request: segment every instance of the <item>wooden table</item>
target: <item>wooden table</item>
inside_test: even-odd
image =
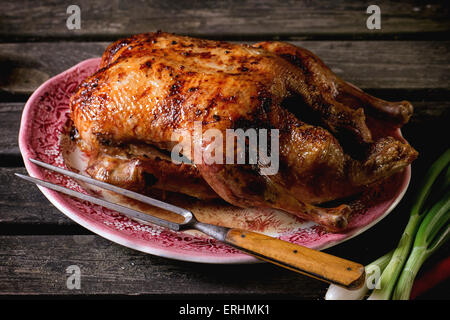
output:
[[[426,167],[448,146],[450,98],[449,9],[447,1],[431,1],[428,5],[412,4],[406,1],[380,1],[381,15],[381,30],[368,30],[366,26],[366,5],[348,1],[285,1],[279,0],[245,1],[151,1],[147,4],[135,4],[131,1],[103,0],[99,1],[77,0],[81,10],[81,30],[66,29],[67,1],[49,1],[41,4],[31,1],[12,0],[3,2],[0,17],[0,248],[0,294],[8,296],[22,295],[91,296],[143,295],[151,297],[222,297],[322,299],[328,285],[267,264],[247,265],[208,265],[176,261],[145,254],[117,245],[89,232],[68,219],[47,201],[37,188],[14,177],[13,172],[25,173],[18,147],[17,138],[22,109],[28,97],[42,82],[87,58],[99,56],[110,41],[135,33],[161,30],[209,38],[253,42],[258,40],[281,39],[306,47],[319,55],[337,74],[372,94],[388,100],[410,100],[415,107],[415,113],[410,123],[404,127],[403,134],[420,153],[420,158],[414,163],[412,184],[404,200],[389,216],[365,233],[326,251],[365,264],[382,255],[396,245],[408,217],[408,202]],[[66,286],[66,268],[70,265],[78,265],[82,270],[81,290],[69,290]],[[426,298],[449,298],[448,281],[421,297]],[[423,268],[428,269],[448,254],[448,245],[439,251]]]

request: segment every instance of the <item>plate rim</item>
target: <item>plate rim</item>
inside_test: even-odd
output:
[[[231,256],[226,254],[216,255],[210,255],[206,253],[202,253],[197,255],[166,249],[159,248],[152,246],[141,246],[137,241],[133,242],[104,227],[102,228],[96,223],[90,223],[87,218],[75,213],[76,210],[62,202],[59,201],[57,192],[38,186],[39,189],[44,195],[57,209],[71,220],[87,229],[97,235],[101,237],[129,248],[149,254],[176,260],[209,264],[250,264],[262,262],[262,261],[252,256],[242,253]],[[24,163],[26,169],[30,176],[40,178],[38,167],[29,161],[30,151],[26,146],[27,130],[31,127],[30,120],[30,110],[36,99],[51,84],[58,81],[68,73],[80,68],[84,65],[98,61],[102,58],[97,57],[84,60],[80,62],[68,69],[50,78],[40,85],[29,98],[26,103],[22,112],[18,139],[19,147]],[[393,211],[393,210],[403,198],[408,189],[411,178],[411,164],[405,170],[400,192],[384,213],[363,227],[350,231],[345,238],[338,240],[330,240],[312,248],[319,250],[324,250],[349,240],[361,234],[371,228],[378,223]],[[398,134],[402,138],[401,130],[398,128]]]

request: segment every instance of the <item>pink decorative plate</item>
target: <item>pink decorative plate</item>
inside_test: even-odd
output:
[[[328,233],[322,227],[277,210],[270,209],[243,209],[234,207],[221,202],[204,202],[168,197],[166,201],[173,202],[193,211],[200,221],[232,227],[237,227],[267,234],[288,241],[316,249],[325,249],[349,239],[365,231],[385,217],[399,203],[409,184],[411,170],[409,166],[405,171],[396,175],[382,185],[353,201],[351,205],[357,210],[351,217],[348,230],[343,233]],[[55,165],[84,171],[85,157],[70,140],[67,135],[66,125],[69,112],[68,105],[70,97],[82,80],[97,70],[101,58],[96,58],[84,61],[47,81],[37,89],[28,101],[23,112],[19,138],[19,145],[27,170],[31,176],[47,180],[85,193],[88,189],[73,180],[40,168],[32,164],[28,159],[33,158]],[[77,200],[44,188],[40,188],[44,195],[62,212],[71,219],[95,233],[114,242],[143,252],[174,259],[207,263],[250,263],[258,260],[197,232],[174,232],[160,227],[133,221],[118,213],[90,203]],[[139,209],[160,216],[164,214],[154,208],[139,206]],[[97,190],[96,194],[109,198],[113,196]],[[124,204],[134,206],[128,202]]]

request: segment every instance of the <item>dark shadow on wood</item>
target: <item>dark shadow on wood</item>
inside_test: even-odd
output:
[[[376,41],[446,41],[450,40],[450,29],[449,31],[437,32],[396,33],[368,33],[360,34],[356,33],[338,34],[327,34],[293,33],[287,34],[279,33],[275,34],[271,33],[265,34],[225,34],[215,35],[217,34],[208,35],[192,33],[177,33],[177,34],[207,39],[223,41],[232,41],[255,42],[272,40],[277,41]],[[101,34],[76,35],[70,36],[59,36],[49,35],[45,36],[19,35],[4,34],[0,33],[0,42],[16,43],[27,42],[58,42],[62,41],[79,42],[112,42],[133,35],[133,33]]]

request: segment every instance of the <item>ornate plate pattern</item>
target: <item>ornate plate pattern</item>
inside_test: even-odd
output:
[[[356,209],[351,218],[348,230],[343,233],[329,233],[319,226],[276,210],[239,209],[223,203],[204,203],[191,201],[182,204],[194,212],[201,221],[233,227],[238,227],[264,233],[291,242],[317,249],[324,249],[351,238],[373,226],[389,213],[396,206],[403,196],[409,184],[411,170],[409,166],[405,171],[396,175],[377,188],[350,203]],[[82,172],[83,155],[71,145],[67,136],[66,124],[68,120],[68,105],[70,97],[82,80],[97,70],[101,58],[95,58],[84,61],[47,81],[39,87],[29,99],[23,111],[19,137],[19,145],[27,169],[30,175],[42,179],[82,192],[91,192],[74,180],[40,168],[32,164],[28,159],[33,158],[62,167],[77,167]],[[148,253],[175,259],[208,263],[250,263],[258,260],[197,232],[175,232],[155,226],[134,221],[116,212],[90,203],[77,200],[48,189],[39,187],[44,195],[62,212],[71,219],[95,233],[119,244]],[[150,213],[156,214],[152,208],[144,208]],[[100,192],[96,192],[101,196],[108,196]]]

